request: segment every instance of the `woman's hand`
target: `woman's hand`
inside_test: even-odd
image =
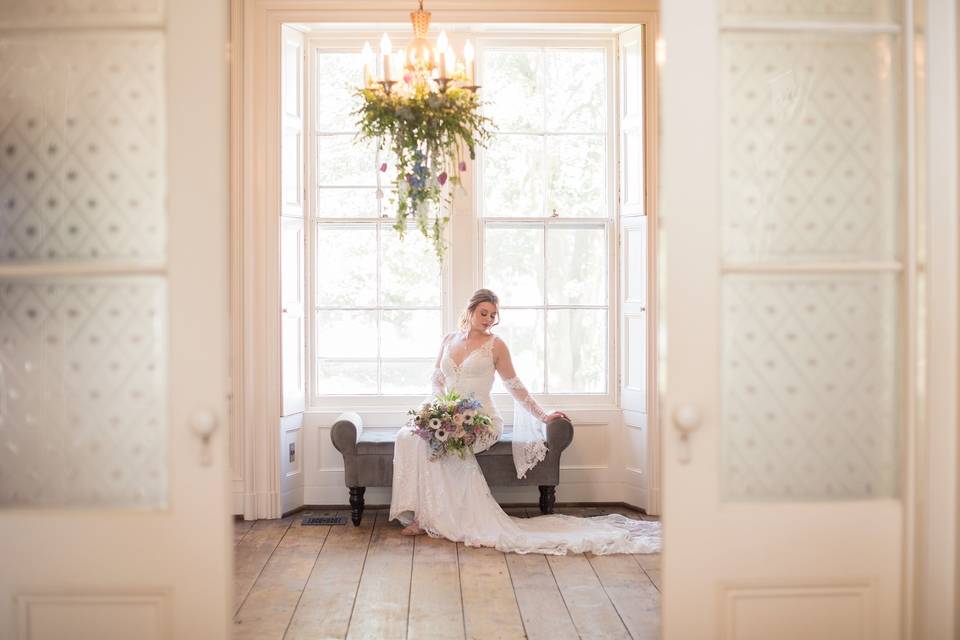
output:
[[[564,413],[560,411],[555,411],[547,416],[544,422],[548,422],[556,418],[561,418],[565,419],[570,420],[568,416]]]

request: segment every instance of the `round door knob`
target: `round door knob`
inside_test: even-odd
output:
[[[699,410],[695,407],[691,405],[681,405],[676,408],[673,413],[673,421],[676,428],[683,433],[687,434],[699,427],[701,420],[701,416]]]
[[[192,416],[190,424],[191,430],[197,435],[206,441],[216,429],[218,423],[216,415],[211,411],[198,411]]]

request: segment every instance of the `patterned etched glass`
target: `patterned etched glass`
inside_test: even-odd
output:
[[[161,509],[167,505],[167,285],[164,277],[129,274],[166,263],[164,42],[161,33],[132,31],[56,33],[41,30],[27,37],[11,32],[0,37],[0,230],[0,507]],[[0,12],[3,25],[56,24],[76,18],[81,25],[93,15],[120,19],[126,12],[153,11],[146,5],[80,2],[58,13],[48,4],[11,1]]]
[[[902,129],[903,87],[899,36],[863,29],[757,33],[730,29],[721,37],[722,247],[727,270],[722,281],[722,426],[721,495],[728,501],[776,500],[781,501],[855,500],[898,496],[903,381],[903,230],[905,224]],[[820,13],[829,3],[785,2],[736,3],[726,5],[834,19]],[[882,4],[849,2],[830,5],[868,21]]]

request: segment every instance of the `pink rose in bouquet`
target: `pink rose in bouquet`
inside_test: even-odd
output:
[[[492,433],[493,429],[491,418],[478,411],[483,403],[473,398],[462,398],[454,392],[437,397],[434,402],[421,405],[420,409],[409,410],[411,424],[415,433],[427,442],[431,450],[431,459],[438,459],[450,453],[454,453],[462,458],[478,440]]]

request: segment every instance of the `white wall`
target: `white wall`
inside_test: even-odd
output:
[[[280,484],[282,512],[287,513],[305,504],[304,497],[304,486],[305,482],[304,463],[306,459],[306,451],[304,445],[304,413],[298,413],[281,418],[281,430],[280,466],[281,472]]]

